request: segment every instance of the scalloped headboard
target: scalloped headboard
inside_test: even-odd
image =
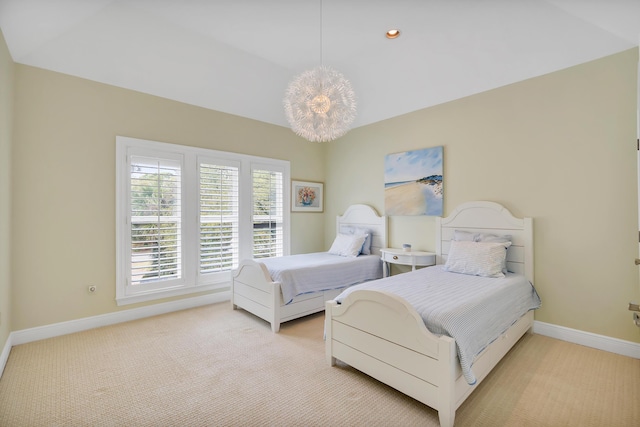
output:
[[[351,226],[365,227],[372,230],[372,254],[381,256],[380,249],[385,248],[387,243],[387,217],[378,215],[373,207],[363,204],[355,204],[348,207],[344,214],[337,216],[336,225],[336,234],[340,233],[342,227]]]
[[[498,203],[485,201],[476,201],[460,204],[448,217],[436,218],[436,264],[445,264],[454,230],[459,230],[512,236],[512,244],[507,251],[507,270],[523,274],[534,284],[533,222],[532,218],[515,218],[508,209]]]

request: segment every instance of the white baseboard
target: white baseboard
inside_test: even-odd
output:
[[[10,336],[11,345],[18,345],[31,342],[95,328],[139,319],[186,309],[230,300],[230,291],[227,291],[190,298],[183,299],[126,310],[64,322],[48,325],[12,332]]]
[[[0,355],[0,379],[2,376],[2,374],[6,365],[12,346],[12,335],[10,334],[5,344],[1,354]]]
[[[184,299],[106,314],[17,331],[11,333],[0,355],[0,378],[6,364],[12,346],[82,331],[181,310],[230,300],[230,291],[226,291],[197,297]],[[561,340],[626,356],[640,359],[640,344],[555,325],[534,320],[533,332],[542,335]]]
[[[640,359],[640,344],[605,336],[582,331],[538,321],[534,321],[533,332],[542,335],[561,340],[585,346],[610,352],[638,359]]]
[[[183,299],[126,310],[64,322],[11,332],[0,355],[0,377],[1,377],[9,357],[12,346],[64,335],[100,327],[144,318],[167,313],[230,300],[230,290],[196,297]]]

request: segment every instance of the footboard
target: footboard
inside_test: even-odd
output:
[[[240,307],[271,323],[272,332],[278,332],[280,327],[281,290],[279,282],[273,282],[265,265],[262,263],[251,260],[245,260],[240,263],[238,268],[232,272],[231,287],[231,301],[233,309]]]
[[[269,322],[274,333],[279,332],[281,323],[325,310],[325,302],[337,296],[342,290],[331,290],[297,296],[289,304],[285,304],[282,297],[281,284],[272,280],[267,268],[263,263],[252,260],[243,260],[238,268],[232,272],[231,283],[231,301],[233,309],[241,308]]]
[[[333,366],[338,359],[431,407],[438,411],[441,426],[453,426],[455,414],[455,381],[457,374],[456,347],[454,339],[447,337],[435,337],[425,326],[421,318],[407,302],[397,296],[379,291],[360,290],[352,293],[339,305],[334,301],[326,302],[326,359]]]
[[[326,357],[329,364],[334,365],[337,359],[406,394],[438,411],[441,426],[453,426],[456,410],[513,346],[533,326],[533,311],[529,311],[487,347],[474,361],[474,369],[477,379],[476,385],[469,385],[462,375],[456,354],[456,345],[453,339],[445,336],[437,337],[429,332],[417,312],[403,299],[386,292],[367,290],[359,290],[351,293],[340,305],[335,301],[327,301],[325,313]]]

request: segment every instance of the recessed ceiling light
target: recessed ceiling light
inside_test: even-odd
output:
[[[386,37],[389,39],[394,39],[400,36],[400,30],[396,29],[391,29],[386,32]]]

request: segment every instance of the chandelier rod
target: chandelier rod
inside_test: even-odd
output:
[[[323,44],[324,22],[324,9],[323,0],[318,0],[320,16],[319,23],[320,65],[297,76],[290,82],[285,93],[284,103],[285,115],[294,133],[310,141],[317,142],[331,141],[342,136],[347,132],[356,115],[356,100],[351,84],[343,75],[332,68],[324,66],[324,48]]]

